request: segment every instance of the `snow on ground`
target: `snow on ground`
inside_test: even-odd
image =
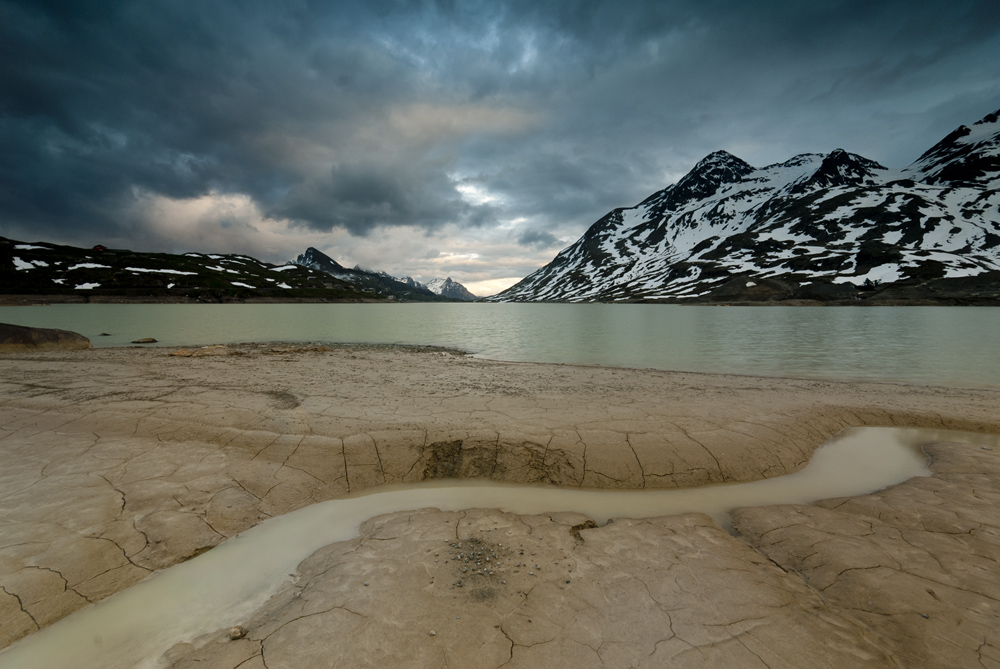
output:
[[[21,260],[18,256],[13,258],[14,265],[16,270],[30,270],[36,267],[32,262],[28,262]]]
[[[280,288],[286,289],[290,289],[293,287],[283,282],[276,285]]]
[[[256,289],[255,286],[250,285],[240,282],[231,282],[232,285],[251,289]]]
[[[83,283],[75,286],[75,290],[89,290],[95,288],[100,287],[100,283]]]
[[[993,139],[1000,131],[1000,120],[989,123],[978,122],[971,127],[969,134],[958,139],[956,143],[967,144],[976,144]]]
[[[815,240],[811,235],[795,234],[790,231],[791,222],[779,228],[758,234],[757,241],[762,242],[772,240],[781,242],[788,241],[798,244],[804,242]]]
[[[946,270],[945,274],[945,278],[955,278],[973,276],[975,276],[989,270],[981,267],[970,265],[971,266],[957,267],[951,267]]]
[[[865,275],[849,276],[838,276],[831,281],[838,284],[845,283],[851,283],[855,285],[863,285],[867,279],[873,282],[887,283],[897,281],[902,278],[901,268],[899,264],[893,263],[889,263],[873,268]]]
[[[107,269],[111,266],[95,263],[79,263],[68,268],[68,271],[79,269]]]
[[[152,273],[159,273],[181,275],[196,275],[196,272],[192,272],[168,269],[153,269],[130,267],[126,267],[126,271]]]
[[[294,269],[299,266],[294,264],[290,264],[284,266],[272,268],[271,271],[281,272],[284,271]]]
[[[16,244],[13,248],[20,250],[49,250],[48,247],[41,246],[28,244]]]

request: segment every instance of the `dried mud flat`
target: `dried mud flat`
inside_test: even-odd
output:
[[[365,347],[239,345],[190,350],[116,349],[5,355],[0,368],[0,647],[270,517],[380,484],[452,477],[618,488],[669,487],[761,479],[800,469],[817,446],[847,426],[892,425],[1000,432],[1000,391],[691,374],[482,361],[441,350]],[[410,666],[1000,666],[999,462],[996,450],[941,443],[932,446],[934,478],[916,479],[872,495],[803,506],[751,508],[734,512],[737,537],[695,514],[589,528],[582,515],[520,516],[490,510],[394,513],[367,522],[359,538],[323,548],[301,565],[301,576],[246,622],[247,636],[230,641],[227,629],[170,651],[174,667]],[[509,549],[490,575],[455,571],[472,544],[495,555],[501,542]]]

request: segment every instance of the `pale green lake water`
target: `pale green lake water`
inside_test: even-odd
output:
[[[140,337],[153,337],[169,347],[257,341],[415,344],[457,347],[480,357],[503,360],[584,364],[685,371],[816,378],[883,380],[958,386],[1000,386],[1000,307],[728,307],[655,305],[571,304],[392,304],[62,305],[0,308],[1,322],[73,330],[90,337],[95,346],[123,346]]]

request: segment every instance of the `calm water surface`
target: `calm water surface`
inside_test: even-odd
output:
[[[260,341],[419,344],[456,347],[488,359],[600,365],[718,373],[845,379],[891,380],[930,384],[1000,387],[1000,307],[721,307],[664,305],[558,304],[253,304],[212,305],[186,304],[182,305],[64,305],[0,308],[0,322],[74,330],[90,337],[95,346],[121,346],[141,337],[154,337],[167,346]]]

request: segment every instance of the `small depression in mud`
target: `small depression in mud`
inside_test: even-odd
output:
[[[797,473],[755,482],[665,490],[606,491],[518,485],[481,481],[435,481],[421,484],[390,486],[311,506],[265,522],[195,558],[155,574],[139,584],[77,612],[0,652],[0,669],[69,666],[80,668],[157,667],[162,653],[176,643],[241,622],[289,579],[301,561],[323,546],[355,537],[363,521],[384,513],[433,507],[443,510],[494,508],[520,514],[572,511],[586,514],[599,526],[616,517],[646,518],[690,512],[706,513],[722,526],[729,528],[729,511],[737,507],[809,503],[820,499],[867,494],[917,476],[929,476],[929,460],[920,445],[937,441],[966,442],[982,448],[1000,448],[1000,436],[937,430],[886,428],[851,428],[816,450],[808,465]]]

